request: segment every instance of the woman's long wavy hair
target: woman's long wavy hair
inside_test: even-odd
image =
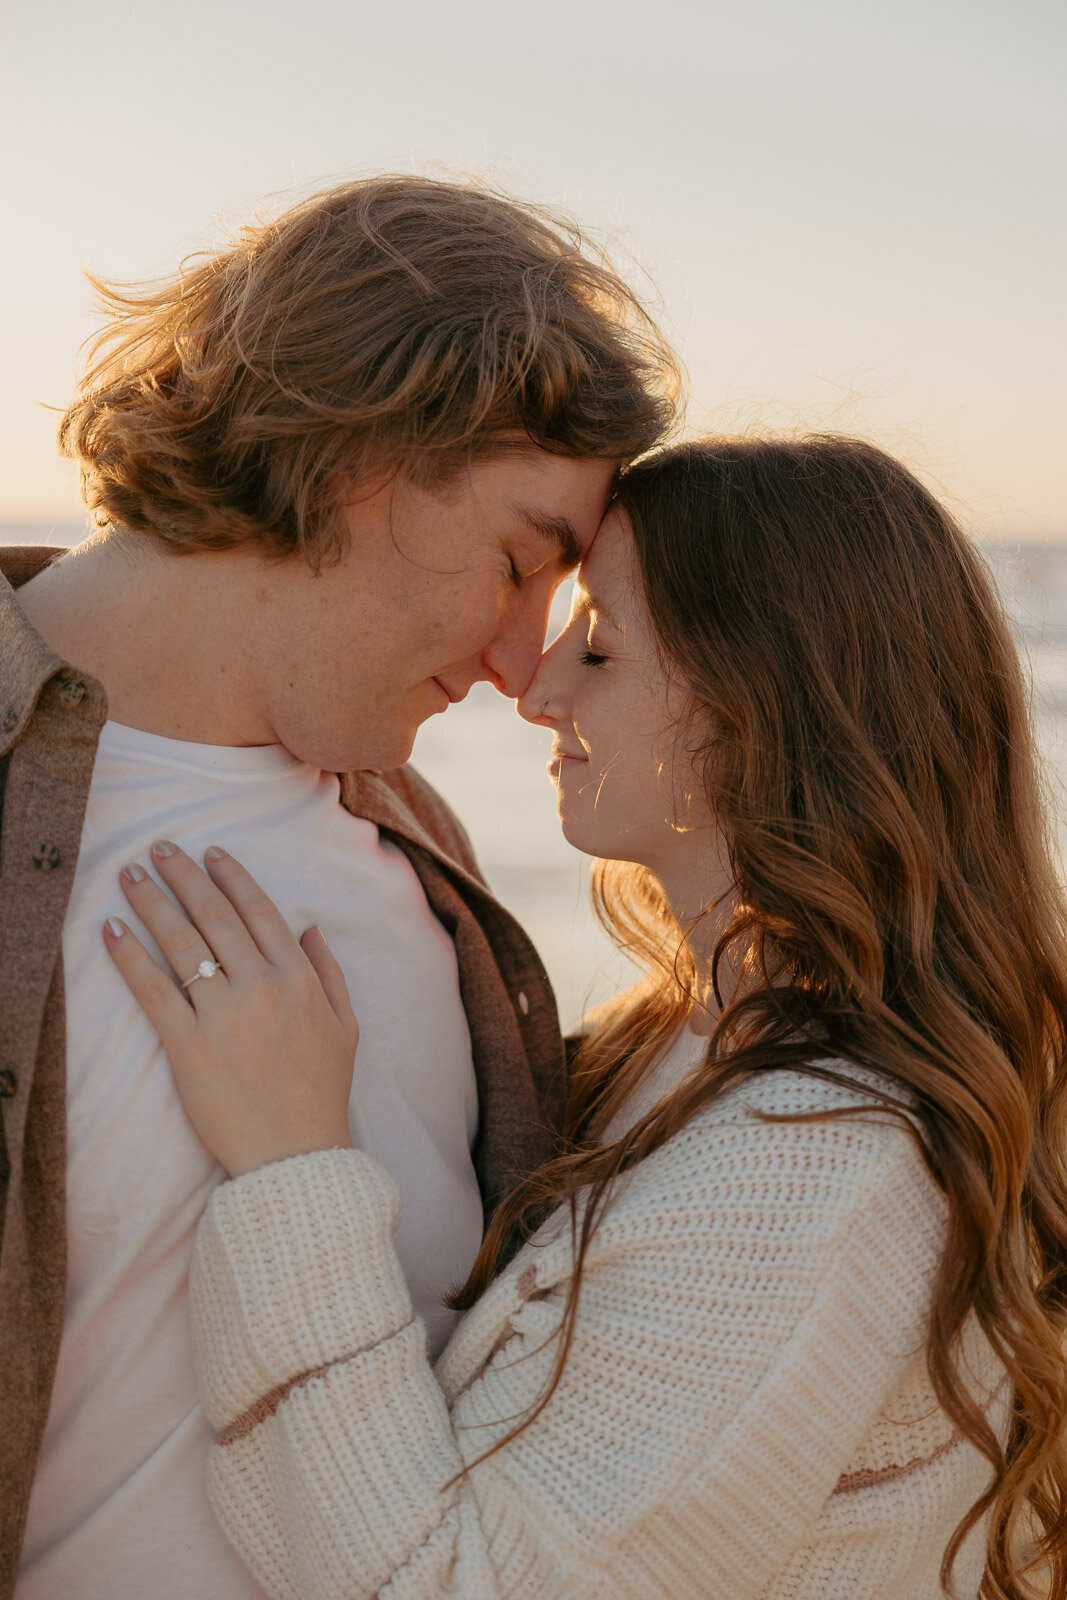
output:
[[[704,1066],[614,1143],[598,1136],[691,1007],[695,960],[654,879],[643,868],[601,861],[594,881],[599,914],[624,947],[645,959],[647,979],[598,1016],[575,1061],[562,1155],[525,1182],[497,1213],[459,1304],[472,1304],[517,1234],[528,1233],[551,1201],[571,1201],[576,1256],[553,1387],[572,1339],[585,1257],[617,1174],[641,1161],[743,1075],[788,1067],[824,1073],[828,1055],[866,1066],[917,1106],[929,1164],[948,1201],[948,1236],[930,1314],[927,1361],[937,1395],[958,1430],[990,1459],[993,1483],[950,1541],[941,1574],[945,1583],[966,1532],[990,1513],[985,1600],[1019,1600],[1032,1592],[1067,1597],[1067,1114],[1067,921],[1017,654],[984,564],[946,512],[902,465],[862,441],[818,436],[791,441],[703,441],[666,450],[625,474],[618,497],[632,525],[649,613],[667,665],[687,685],[704,744],[707,800],[728,840],[740,908],[716,945],[715,974],[743,958],[751,983],[725,1001]],[[1006,1450],[956,1370],[959,1335],[973,1314],[1006,1366],[1016,1397]]]

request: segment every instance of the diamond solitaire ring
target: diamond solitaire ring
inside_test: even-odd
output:
[[[201,961],[195,973],[187,980],[182,983],[181,987],[186,990],[199,979],[212,977],[223,970],[220,964],[209,958]]]

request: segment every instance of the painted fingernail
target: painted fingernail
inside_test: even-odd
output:
[[[214,861],[222,859],[226,856],[227,852],[217,845],[212,845],[205,850],[205,860]]]
[[[122,870],[122,875],[133,883],[139,883],[145,880],[147,875],[144,869],[138,863],[129,863]]]
[[[123,936],[125,929],[121,921],[112,916],[107,918],[107,927],[112,936],[117,938]]]
[[[172,856],[175,852],[176,848],[171,842],[164,840],[158,840],[151,845],[152,854],[157,857],[164,858]]]

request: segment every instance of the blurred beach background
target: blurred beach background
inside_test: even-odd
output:
[[[653,303],[689,370],[689,430],[832,429],[867,436],[907,461],[952,507],[987,553],[1006,595],[1034,685],[1034,705],[1061,842],[1067,845],[1067,397],[1067,321],[1064,310],[1067,7],[1054,0],[751,0],[742,7],[722,0],[544,0],[535,8],[466,0],[370,6],[346,0],[189,0],[181,7],[124,0],[0,0],[0,215],[5,236],[0,258],[0,540],[67,544],[85,535],[74,466],[55,457],[55,410],[70,398],[78,350],[98,321],[84,271],[128,281],[163,274],[249,217],[346,178],[382,169],[474,177],[575,215]],[[560,839],[545,761],[547,739],[484,685],[421,731],[414,758],[464,817],[489,880],[531,929],[555,983],[565,1021],[626,976],[587,908],[588,865]]]

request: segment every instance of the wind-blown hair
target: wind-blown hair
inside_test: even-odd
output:
[[[717,976],[745,967],[745,987],[728,994],[704,1066],[613,1144],[597,1137],[689,1009],[694,957],[649,872],[617,862],[597,865],[597,907],[623,947],[644,956],[648,979],[599,1015],[575,1060],[563,1155],[526,1182],[498,1213],[460,1303],[484,1287],[508,1239],[530,1229],[550,1200],[571,1199],[577,1258],[554,1381],[572,1338],[585,1254],[617,1173],[645,1158],[728,1086],[749,1074],[790,1067],[826,1076],[832,1056],[867,1067],[915,1106],[928,1162],[947,1199],[947,1242],[933,1298],[926,1353],[933,1385],[955,1427],[991,1461],[993,1483],[948,1545],[943,1581],[969,1527],[991,1512],[985,1598],[1017,1600],[1030,1593],[1024,1571],[1032,1558],[1046,1596],[1067,1596],[1067,1075],[1067,922],[1017,655],[986,569],[953,520],[907,470],[867,443],[815,436],[795,441],[705,441],[666,450],[624,474],[618,498],[632,525],[652,625],[670,671],[689,689],[694,719],[684,725],[687,753],[702,741],[707,798],[728,843],[740,907],[715,949]],[[1013,1426],[1006,1452],[956,1369],[958,1338],[973,1315],[1004,1362],[1015,1391]]]
[[[515,435],[553,453],[630,461],[660,440],[670,425],[680,381],[672,356],[644,306],[604,259],[595,259],[574,225],[480,187],[400,175],[353,182],[310,197],[277,218],[242,228],[230,246],[190,258],[174,278],[154,284],[116,285],[90,278],[110,319],[92,344],[77,395],[60,422],[60,448],[81,462],[83,493],[97,523],[150,534],[175,551],[218,550],[249,541],[279,555],[300,552],[314,567],[341,549],[340,489],[398,469],[422,484],[440,481]]]

